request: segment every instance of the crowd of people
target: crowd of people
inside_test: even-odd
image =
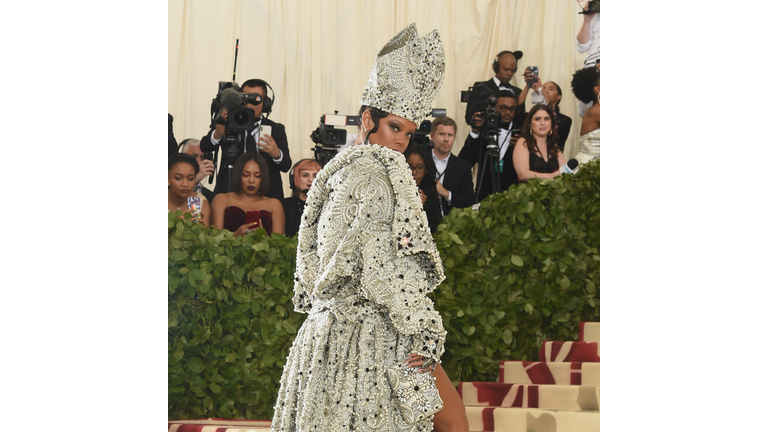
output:
[[[521,112],[529,87],[521,89],[504,84],[511,78],[510,70],[515,71],[518,52],[501,52],[492,69],[498,71],[492,80],[474,85],[467,112],[482,106],[469,117],[471,128],[457,156],[452,153],[458,125],[450,116],[433,119],[427,146],[405,142],[404,153],[418,188],[432,233],[451,209],[468,207],[492,194],[533,178],[557,178],[566,162],[562,152],[572,124],[571,118],[560,112],[559,106],[563,96],[560,86],[552,81],[541,84],[541,79],[527,68],[523,75],[532,80],[531,90],[540,94],[545,102],[534,104],[529,112]],[[237,237],[262,227],[267,231],[293,236],[297,235],[307,195],[317,174],[323,168],[316,159],[303,159],[292,166],[284,126],[265,117],[249,132],[244,151],[231,167],[219,169],[214,191],[203,187],[202,180],[214,177],[215,165],[202,151],[217,151],[216,144],[223,134],[223,126],[217,125],[202,139],[184,139],[169,160],[177,162],[169,167],[169,211],[182,209],[187,213],[198,201],[196,221],[232,231]],[[586,107],[581,126],[579,151],[575,158],[582,164],[599,157],[600,103],[599,61],[596,66],[581,69],[574,73],[572,83],[573,94]],[[499,126],[490,129],[484,117],[489,110],[482,94],[491,94],[499,117]],[[242,90],[266,95],[262,80],[248,80]],[[290,197],[283,197],[281,171],[289,171]],[[194,178],[183,183],[175,177],[187,178],[180,171],[194,172]],[[270,124],[273,135],[262,133],[261,124]],[[495,78],[499,83],[497,91],[488,92]],[[184,193],[197,200],[182,204]],[[263,103],[252,107],[261,116]]]
[[[273,421],[273,430],[294,430],[297,426],[330,430],[350,429],[367,421],[366,427],[402,430],[402,398],[392,397],[398,389],[375,385],[404,363],[418,373],[430,373],[433,381],[422,385],[438,389],[440,401],[426,418],[415,416],[416,430],[468,429],[462,402],[439,363],[445,338],[441,319],[426,296],[444,279],[442,263],[431,235],[451,209],[469,207],[488,196],[534,178],[552,179],[563,175],[565,143],[574,121],[559,110],[563,92],[557,82],[541,80],[534,68],[525,68],[526,86],[522,89],[509,84],[523,55],[522,51],[501,51],[492,64],[493,78],[473,84],[464,120],[472,127],[457,156],[452,153],[458,125],[448,116],[432,120],[429,145],[410,143],[418,126],[430,111],[445,74],[445,56],[437,30],[420,39],[413,23],[398,34],[379,52],[361,101],[359,133],[355,141],[323,166],[313,158],[292,163],[283,124],[267,119],[275,100],[267,92],[269,85],[261,79],[247,80],[241,92],[256,95],[260,103],[245,103],[257,115],[252,129],[248,130],[239,157],[217,170],[208,154],[218,152],[226,129],[218,123],[201,139],[186,139],[177,147],[169,114],[169,159],[168,212],[188,213],[200,224],[229,230],[238,238],[263,227],[267,234],[298,235],[295,295],[295,310],[310,314],[298,334],[285,365]],[[599,157],[599,38],[595,63],[575,72],[571,84],[573,93],[584,106],[578,159],[582,164]],[[288,172],[292,196],[284,198],[281,172]],[[434,60],[414,66],[403,60],[413,54]],[[203,188],[202,179],[216,177],[214,190]],[[417,76],[414,80],[393,79],[407,72]],[[532,103],[529,111],[524,107],[530,94]],[[377,86],[377,80],[395,84]]]

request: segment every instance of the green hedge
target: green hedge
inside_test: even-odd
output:
[[[484,200],[479,211],[469,209],[455,210],[442,223],[434,236],[446,266],[446,280],[432,296],[442,314],[448,334],[443,364],[453,381],[495,381],[501,359],[535,360],[542,340],[574,340],[578,333],[578,321],[599,320],[599,162],[585,165],[579,174],[554,181],[532,181]],[[265,236],[263,230],[237,239],[229,231],[209,229],[169,213],[169,383],[169,419],[217,417],[230,418],[271,418],[281,373],[290,345],[306,315],[295,313],[291,302],[297,240],[279,235]]]
[[[446,279],[432,295],[448,332],[443,366],[453,381],[497,381],[500,360],[538,360],[538,352],[544,340],[577,340],[579,321],[599,321],[599,161],[583,166],[579,173],[554,180],[532,180],[485,199],[478,210],[467,209],[455,210],[442,222],[434,236],[446,269]]]

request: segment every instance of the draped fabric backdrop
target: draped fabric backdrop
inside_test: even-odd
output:
[[[357,114],[359,101],[377,52],[388,40],[409,23],[415,22],[420,35],[438,28],[445,48],[447,70],[444,83],[434,103],[433,108],[446,108],[448,116],[457,121],[458,131],[453,153],[458,154],[470,129],[463,120],[466,104],[460,102],[460,93],[477,81],[489,80],[494,74],[491,67],[497,52],[521,50],[524,54],[512,83],[522,89],[525,85],[522,74],[527,66],[538,66],[542,82],[555,81],[562,89],[561,111],[574,120],[565,151],[566,160],[577,153],[581,120],[577,111],[577,102],[570,88],[571,75],[583,65],[584,55],[576,51],[575,38],[583,20],[577,0],[322,0],[318,1],[242,0],[211,1],[199,0],[168,0],[168,112],[174,116],[174,135],[179,143],[186,138],[200,138],[209,131],[211,102],[216,94],[218,81],[232,81],[236,38],[239,42],[236,81],[240,84],[251,78],[265,79],[274,89],[276,101],[270,118],[285,125],[291,156],[294,161],[313,156],[314,143],[309,138],[323,113]],[[287,194],[288,181],[285,172],[283,179]]]

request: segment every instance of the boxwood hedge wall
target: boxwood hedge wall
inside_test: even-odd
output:
[[[434,237],[446,267],[446,280],[432,296],[442,314],[448,334],[443,364],[450,377],[456,381],[496,381],[500,359],[536,360],[542,340],[576,340],[579,321],[599,321],[599,162],[586,164],[578,174],[553,181],[534,180],[483,200],[479,209],[454,210],[440,225]],[[291,343],[305,316],[294,312],[291,302],[297,240],[279,235],[265,236],[263,230],[241,238],[234,238],[227,230],[209,229],[169,214],[168,389],[169,419],[217,417],[258,419],[271,418],[282,369]]]

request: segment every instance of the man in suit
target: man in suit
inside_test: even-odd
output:
[[[513,152],[514,146],[520,136],[520,126],[514,123],[513,119],[517,106],[515,95],[511,91],[503,90],[496,93],[497,100],[496,107],[500,114],[501,120],[498,132],[497,144],[499,149],[499,178],[500,190],[496,192],[501,192],[518,183],[517,175],[513,163]],[[478,202],[493,193],[491,181],[491,174],[492,166],[486,166],[485,173],[481,172],[485,158],[486,148],[489,143],[484,138],[484,133],[483,119],[477,114],[473,122],[472,129],[466,139],[464,146],[459,154],[459,158],[466,160],[472,165],[478,164],[478,183],[476,193],[479,189]]]
[[[495,74],[490,80],[482,82],[475,82],[467,104],[465,116],[465,122],[472,127],[474,114],[484,110],[482,102],[488,99],[488,97],[495,94],[500,90],[506,89],[511,91],[517,101],[522,91],[520,88],[511,85],[510,82],[517,70],[517,62],[524,54],[520,51],[503,51],[498,54],[496,59],[492,65],[492,69]],[[514,119],[517,124],[522,124],[524,120],[525,110],[525,104],[523,100],[518,106]]]
[[[244,105],[254,110],[256,121],[252,130],[248,131],[244,152],[259,152],[266,161],[269,173],[269,189],[266,196],[283,200],[283,186],[280,172],[288,172],[292,165],[284,126],[267,118],[272,109],[273,102],[267,95],[268,84],[264,81],[259,79],[251,79],[242,84],[242,93],[258,93],[263,101],[257,105],[249,104]],[[203,152],[217,151],[219,143],[226,130],[226,125],[218,124],[200,141],[200,147]],[[220,163],[218,169],[217,179],[214,194],[231,191],[227,183],[227,168]],[[261,126],[271,126],[271,134],[261,134]],[[222,110],[222,117],[226,118],[226,110]]]
[[[433,143],[432,157],[436,167],[436,189],[441,198],[441,202],[444,215],[448,214],[453,207],[461,208],[471,206],[475,201],[471,169],[471,165],[464,160],[452,155],[451,151],[456,137],[457,125],[453,119],[446,117],[433,119],[430,137]]]

